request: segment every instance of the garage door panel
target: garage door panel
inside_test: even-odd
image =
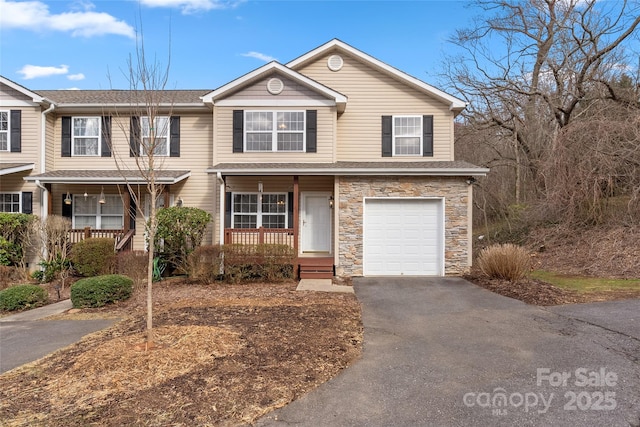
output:
[[[442,275],[443,240],[442,199],[413,199],[391,198],[389,199],[366,199],[365,204],[364,237],[364,271],[366,275]]]

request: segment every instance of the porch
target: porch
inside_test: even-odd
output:
[[[90,227],[86,227],[82,229],[73,229],[69,231],[69,243],[72,245],[89,238],[111,238],[115,240],[115,252],[125,251],[129,251],[133,249],[133,237],[135,234],[135,229],[128,230],[120,229],[103,229],[95,230]]]

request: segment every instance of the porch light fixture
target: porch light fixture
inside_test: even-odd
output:
[[[98,202],[100,203],[98,204],[105,204],[106,202],[105,196],[104,193],[104,189],[102,186]]]
[[[263,192],[263,183],[262,181],[258,181],[258,192],[261,193]]]
[[[334,198],[333,196],[329,196],[329,206],[332,210],[334,207]]]
[[[72,200],[69,192],[68,191],[64,200],[64,202],[66,205],[70,205],[72,202]]]
[[[84,196],[83,194],[85,201],[87,199],[88,195],[88,194],[85,189]]]

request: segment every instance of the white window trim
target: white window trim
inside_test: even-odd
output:
[[[306,129],[307,123],[306,110],[245,110],[243,120],[243,152],[266,153],[274,152],[277,153],[297,153],[306,152]],[[253,150],[247,148],[247,134],[248,132],[246,128],[247,120],[247,114],[252,113],[266,113],[272,113],[272,128],[271,133],[272,137],[271,144],[272,145],[271,150]],[[279,131],[277,128],[277,113],[302,113],[303,117],[303,127],[302,131]],[[277,150],[277,137],[279,133],[302,133],[302,148],[299,150]],[[270,133],[266,131],[252,131],[252,133]]]
[[[73,116],[71,122],[71,153],[72,157],[100,157],[102,152],[102,117],[98,116]],[[76,138],[88,138],[85,136],[76,136],[74,132],[75,128],[74,123],[76,119],[98,119],[98,133],[97,137],[98,141],[97,154],[75,154],[75,142]]]
[[[13,195],[18,195],[18,211],[16,212],[12,212],[14,211],[8,212],[4,211],[1,213],[10,213],[14,214],[18,213],[22,213],[22,196],[21,192],[0,192],[0,197],[4,197],[3,196],[8,194]],[[4,204],[4,203],[5,202],[1,203]]]
[[[7,148],[5,149],[0,149],[0,152],[10,152],[11,148],[11,140],[10,142],[11,134],[11,122],[10,124],[11,119],[11,115],[10,110],[0,110],[0,113],[6,113],[7,115],[7,130],[5,131],[0,130],[0,133],[6,133],[7,137],[6,139],[7,143]]]
[[[423,125],[424,127],[423,119],[423,115],[412,115],[408,114],[406,115],[396,115],[392,116],[392,155],[395,157],[422,157],[424,144],[423,137],[424,132]],[[419,153],[413,154],[397,154],[396,151],[396,118],[418,118],[420,123],[419,138]]]
[[[122,227],[119,229],[124,229],[124,223],[126,219],[124,211],[124,200],[122,203],[122,212],[120,215],[110,214],[106,214],[104,215],[100,213],[99,195],[95,194],[88,194],[88,196],[95,197],[96,201],[96,213],[93,215],[77,215],[85,217],[95,216],[96,222],[95,230],[102,230],[102,217],[118,217],[122,218]],[[73,194],[72,197],[73,202],[72,207],[72,228],[75,229],[76,227],[76,200],[80,198],[84,198],[84,195],[78,194]],[[115,196],[113,195],[107,195],[110,196]]]
[[[167,123],[166,130],[166,134],[164,137],[166,140],[166,153],[155,153],[154,156],[165,157],[170,157],[170,146],[171,142],[170,138],[171,130],[171,116],[158,115],[154,117],[154,120],[162,119],[166,119]],[[149,138],[149,135],[145,135],[145,128],[142,123],[145,119],[149,120],[149,116],[140,116],[140,135],[141,141],[144,141],[144,138]],[[143,142],[141,142],[140,147],[140,151],[141,155],[146,155]],[[163,136],[156,134],[154,138],[163,138]]]
[[[235,223],[235,215],[257,215],[256,224],[256,228],[262,227],[262,215],[284,215],[284,229],[288,229],[290,226],[288,223],[288,210],[287,208],[289,204],[288,196],[287,192],[232,192],[231,201],[231,228],[236,228]],[[262,195],[283,195],[285,198],[285,213],[262,213]],[[235,195],[257,195],[257,212],[255,213],[236,212],[234,209],[235,205],[234,201]]]

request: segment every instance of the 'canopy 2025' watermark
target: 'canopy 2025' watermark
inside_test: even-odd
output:
[[[468,392],[463,397],[463,403],[468,407],[478,407],[486,409],[491,409],[491,413],[496,416],[507,415],[509,409],[515,409],[527,412],[547,413],[552,404],[561,405],[565,411],[607,411],[616,409],[617,404],[615,391],[607,389],[616,387],[618,382],[618,374],[603,367],[596,370],[581,367],[571,371],[553,371],[548,368],[536,368],[536,385],[558,391],[544,392],[529,391],[508,393],[506,389],[499,387],[490,392]]]

